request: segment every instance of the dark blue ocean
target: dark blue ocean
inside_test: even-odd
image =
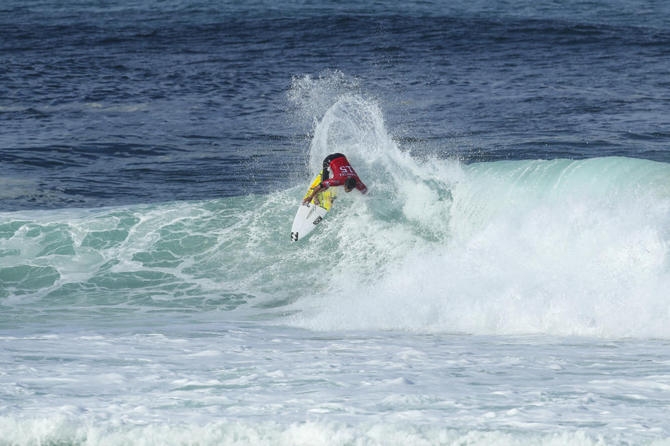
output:
[[[670,137],[670,6],[662,1],[533,2],[529,1],[422,2],[275,2],[161,1],[7,1],[0,6],[0,54],[3,68],[0,77],[2,210],[47,209],[213,198],[267,192],[292,186],[303,177],[313,121],[321,116],[297,114],[287,96],[295,79],[340,73],[347,85],[380,103],[390,134],[401,147],[419,156],[456,157],[466,162],[523,159],[586,158],[619,155],[667,162]]]
[[[659,0],[453,0],[419,0],[382,2],[159,0],[4,0],[0,5],[0,445],[196,444],[201,445],[669,444],[670,440],[670,291],[670,2]],[[306,188],[326,154],[345,152],[371,193],[343,195],[311,238],[291,244],[290,224]]]

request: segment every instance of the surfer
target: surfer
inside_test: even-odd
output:
[[[323,167],[320,184],[315,187],[303,200],[303,204],[309,203],[319,193],[326,190],[330,187],[340,186],[344,186],[345,192],[349,192],[356,188],[363,194],[367,194],[367,188],[361,180],[345,156],[340,153],[335,153],[327,156],[323,162]],[[318,204],[318,198],[315,198],[315,204]]]

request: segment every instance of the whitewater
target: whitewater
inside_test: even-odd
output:
[[[252,445],[561,444],[669,444],[667,408],[670,403],[670,328],[668,244],[670,239],[670,166],[666,163],[624,157],[474,162],[425,154],[417,156],[390,135],[379,102],[336,73],[321,77],[295,77],[289,94],[296,116],[315,116],[304,170],[290,187],[266,193],[214,199],[104,207],[4,212],[0,215],[0,364],[0,444],[247,444]],[[344,152],[372,192],[368,195],[342,194],[323,224],[306,241],[290,242],[290,223],[311,175],[330,152]]]

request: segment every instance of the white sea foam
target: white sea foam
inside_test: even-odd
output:
[[[482,446],[489,445],[520,446],[530,444],[542,446],[596,446],[619,443],[616,438],[589,435],[583,432],[559,434],[516,434],[506,431],[464,431],[447,428],[392,424],[366,424],[355,426],[332,422],[316,422],[298,423],[287,426],[276,423],[217,422],[201,426],[197,425],[184,426],[169,424],[106,429],[93,426],[78,426],[70,424],[59,418],[17,422],[11,419],[0,419],[0,427],[6,432],[21,432],[29,434],[5,437],[7,444],[18,446],[37,444],[92,444],[108,446],[134,444],[165,446],[191,444],[206,446],[299,446],[304,445],[343,446],[353,444],[369,446],[444,445]],[[649,443],[659,446],[669,443],[664,441]]]
[[[456,161],[436,159],[416,160],[401,151],[385,129],[383,117],[375,103],[355,94],[341,95],[316,125],[311,148],[311,166],[315,171],[326,153],[345,152],[371,190],[369,197],[345,196],[336,208],[337,215],[323,237],[336,241],[334,248],[317,236],[312,246],[324,253],[325,267],[333,265],[326,284],[316,296],[295,303],[302,312],[292,318],[297,325],[317,329],[391,329],[502,334],[535,333],[615,337],[670,337],[670,315],[666,303],[670,280],[668,253],[670,238],[670,165],[648,161],[616,157],[585,160],[545,160],[460,164]]]
[[[33,336],[2,338],[0,388],[3,396],[0,419],[1,445],[43,444],[183,444],[187,442],[206,445],[286,444],[369,445],[406,444],[624,444],[668,440],[666,413],[670,384],[664,352],[667,348],[665,341],[603,341],[573,338],[428,335],[368,331],[320,333],[283,327],[252,324],[195,323],[181,320],[162,323],[164,334],[147,331],[122,334],[118,328],[82,327],[39,339]]]

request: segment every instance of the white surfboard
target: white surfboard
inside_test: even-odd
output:
[[[305,237],[315,229],[332,207],[333,202],[337,195],[332,187],[327,190],[320,192],[308,203],[300,206],[294,219],[291,231],[291,241],[297,241]],[[303,199],[311,195],[313,190],[321,183],[321,172],[315,177]]]
[[[291,241],[297,241],[305,237],[314,230],[319,223],[323,220],[328,211],[324,208],[316,205],[312,203],[308,203],[300,206],[294,219],[291,231]]]

